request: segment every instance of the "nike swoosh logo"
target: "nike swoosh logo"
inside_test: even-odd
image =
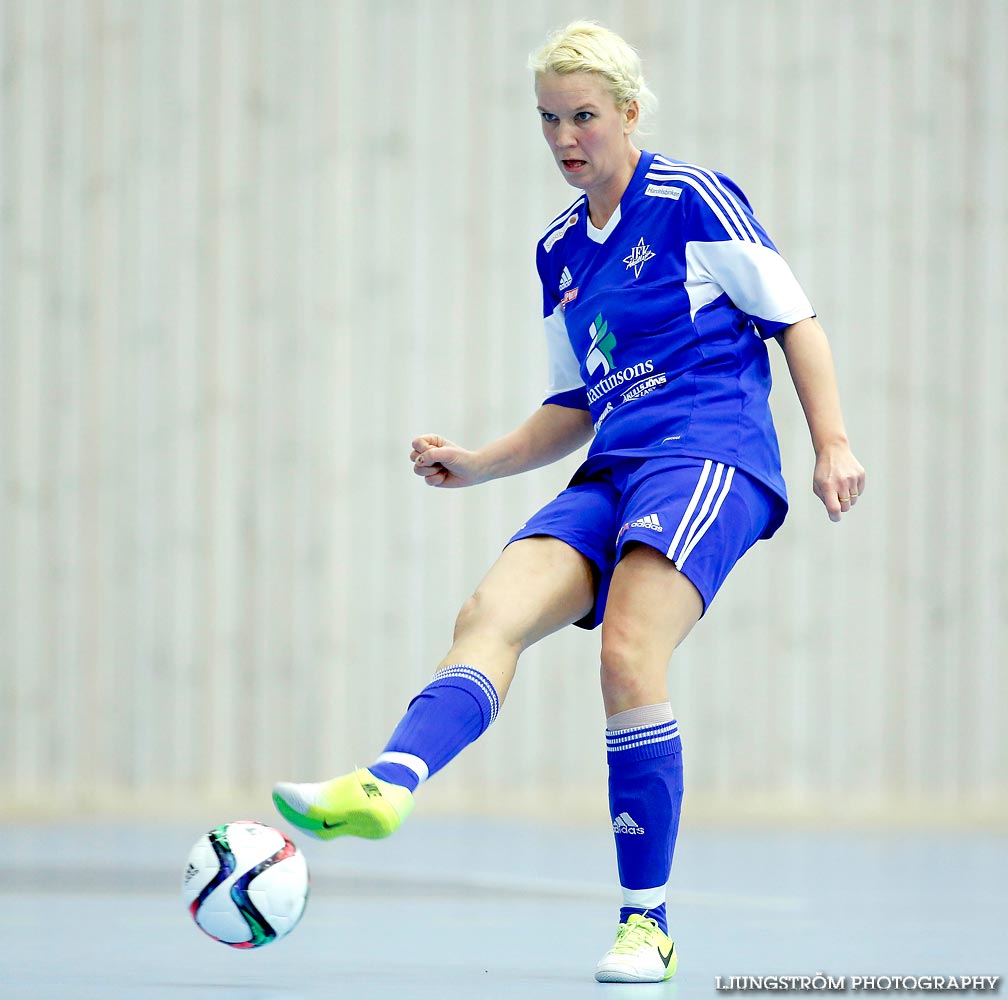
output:
[[[663,954],[659,946],[658,948],[659,954],[663,962],[665,967],[668,968],[671,958],[674,953],[674,943],[672,943],[670,947],[669,951],[667,955]]]
[[[328,829],[335,829],[347,825],[348,821],[343,821],[335,823],[330,824],[327,820],[323,820],[323,828]]]

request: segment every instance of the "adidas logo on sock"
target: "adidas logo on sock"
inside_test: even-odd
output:
[[[643,835],[645,832],[644,828],[638,825],[628,812],[623,812],[613,820],[613,830],[615,834]]]
[[[628,527],[644,527],[662,533],[663,529],[657,514],[648,514],[630,523]]]

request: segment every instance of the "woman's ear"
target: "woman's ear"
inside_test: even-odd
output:
[[[637,129],[639,122],[639,107],[638,103],[635,99],[628,102],[624,112],[624,134],[629,135]]]

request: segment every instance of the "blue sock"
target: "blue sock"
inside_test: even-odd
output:
[[[665,898],[679,822],[683,788],[681,748],[677,725],[668,702],[629,710],[607,720],[606,740],[609,769],[609,797],[620,880],[624,901],[620,916],[621,923],[632,913],[644,914],[655,919],[663,931],[667,933]]]
[[[479,671],[469,666],[458,664],[443,668],[425,688],[413,699],[378,760],[368,769],[377,778],[415,790],[420,783],[439,770],[484,732],[497,716],[499,708],[498,695],[491,681]]]

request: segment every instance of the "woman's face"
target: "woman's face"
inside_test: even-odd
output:
[[[618,108],[604,80],[593,72],[564,75],[545,73],[536,79],[536,92],[544,136],[565,179],[572,185],[586,191],[601,190],[624,175],[632,145],[628,138],[637,125],[636,101],[624,109]]]

